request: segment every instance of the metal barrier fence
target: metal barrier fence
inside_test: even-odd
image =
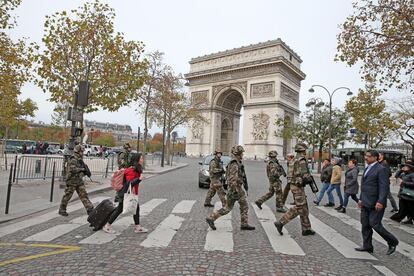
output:
[[[27,179],[41,179],[52,178],[53,167],[55,163],[55,177],[62,177],[63,172],[64,158],[63,156],[55,155],[19,155],[17,158],[15,178],[16,183],[17,181]],[[114,155],[107,158],[84,157],[83,160],[88,166],[92,174],[92,177],[99,175],[103,177],[107,177],[109,173],[117,169],[116,156]]]
[[[16,154],[14,153],[2,153],[0,157],[0,170],[8,170],[9,167],[10,169],[11,164],[14,163]]]

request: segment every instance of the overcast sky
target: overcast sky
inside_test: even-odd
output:
[[[346,86],[355,92],[362,86],[357,67],[351,68],[342,63],[334,62],[336,50],[336,37],[339,31],[339,26],[352,11],[351,0],[292,0],[288,1],[276,0],[174,0],[150,0],[146,1],[138,0],[107,1],[116,11],[115,30],[123,32],[128,40],[139,40],[145,43],[147,52],[157,49],[165,53],[165,61],[173,67],[177,73],[187,73],[189,69],[189,60],[194,57],[260,42],[280,38],[290,46],[303,60],[302,69],[307,78],[302,82],[300,96],[300,110],[305,111],[305,103],[312,97],[318,96],[328,101],[327,93],[319,90],[311,95],[308,90],[312,84],[321,84],[332,90],[340,86]],[[58,11],[74,9],[87,1],[73,0],[24,0],[16,12],[19,26],[10,33],[14,38],[25,37],[40,44],[43,33],[43,24],[46,16]],[[131,125],[135,132],[138,125],[142,125],[142,121],[135,112],[136,107],[125,107],[114,113],[100,111],[86,115],[86,119]],[[23,89],[22,98],[31,98],[37,102],[39,107],[35,119],[50,123],[53,104],[47,101],[49,96],[33,85],[28,84]],[[337,107],[343,107],[347,97],[345,93],[336,93],[332,104]],[[182,128],[178,130],[180,136],[185,135],[186,129]],[[151,132],[157,131],[154,127]]]

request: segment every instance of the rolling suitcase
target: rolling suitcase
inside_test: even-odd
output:
[[[93,227],[93,230],[96,231],[100,230],[107,222],[109,218],[109,217],[116,208],[115,207],[111,200],[107,199],[106,199],[102,201],[92,210],[92,211],[89,215],[87,219],[87,220],[90,224],[90,227]]]

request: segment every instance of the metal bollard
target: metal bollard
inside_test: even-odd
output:
[[[10,198],[11,193],[12,179],[13,168],[13,164],[11,164],[11,168],[9,176],[9,180],[7,189],[6,202],[5,214],[8,214],[9,210]]]
[[[53,202],[53,195],[54,189],[55,173],[55,167],[56,163],[55,165],[56,162],[53,162],[53,167],[52,176],[51,187],[50,198],[50,202]]]
[[[108,174],[109,164],[109,160],[108,158],[107,163],[105,174],[105,178],[107,178]]]
[[[7,153],[8,152],[4,151],[5,161],[5,168],[6,172],[8,168],[7,159]]]
[[[15,182],[16,176],[17,162],[17,155],[16,153],[14,165],[13,178],[13,184]]]

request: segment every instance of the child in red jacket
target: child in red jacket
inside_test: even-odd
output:
[[[142,166],[144,159],[141,153],[136,154],[132,154],[131,158],[131,162],[132,166],[126,169],[124,174],[125,180],[123,189],[117,192],[119,197],[119,204],[112,214],[111,214],[107,223],[102,229],[105,232],[112,234],[116,233],[112,228],[112,224],[116,219],[123,211],[123,202],[125,191],[126,193],[130,185],[132,185],[132,192],[137,195],[139,190],[139,184],[143,178],[142,173]],[[140,225],[139,206],[138,203],[136,213],[133,217],[135,224],[135,233],[145,233],[149,231]]]

